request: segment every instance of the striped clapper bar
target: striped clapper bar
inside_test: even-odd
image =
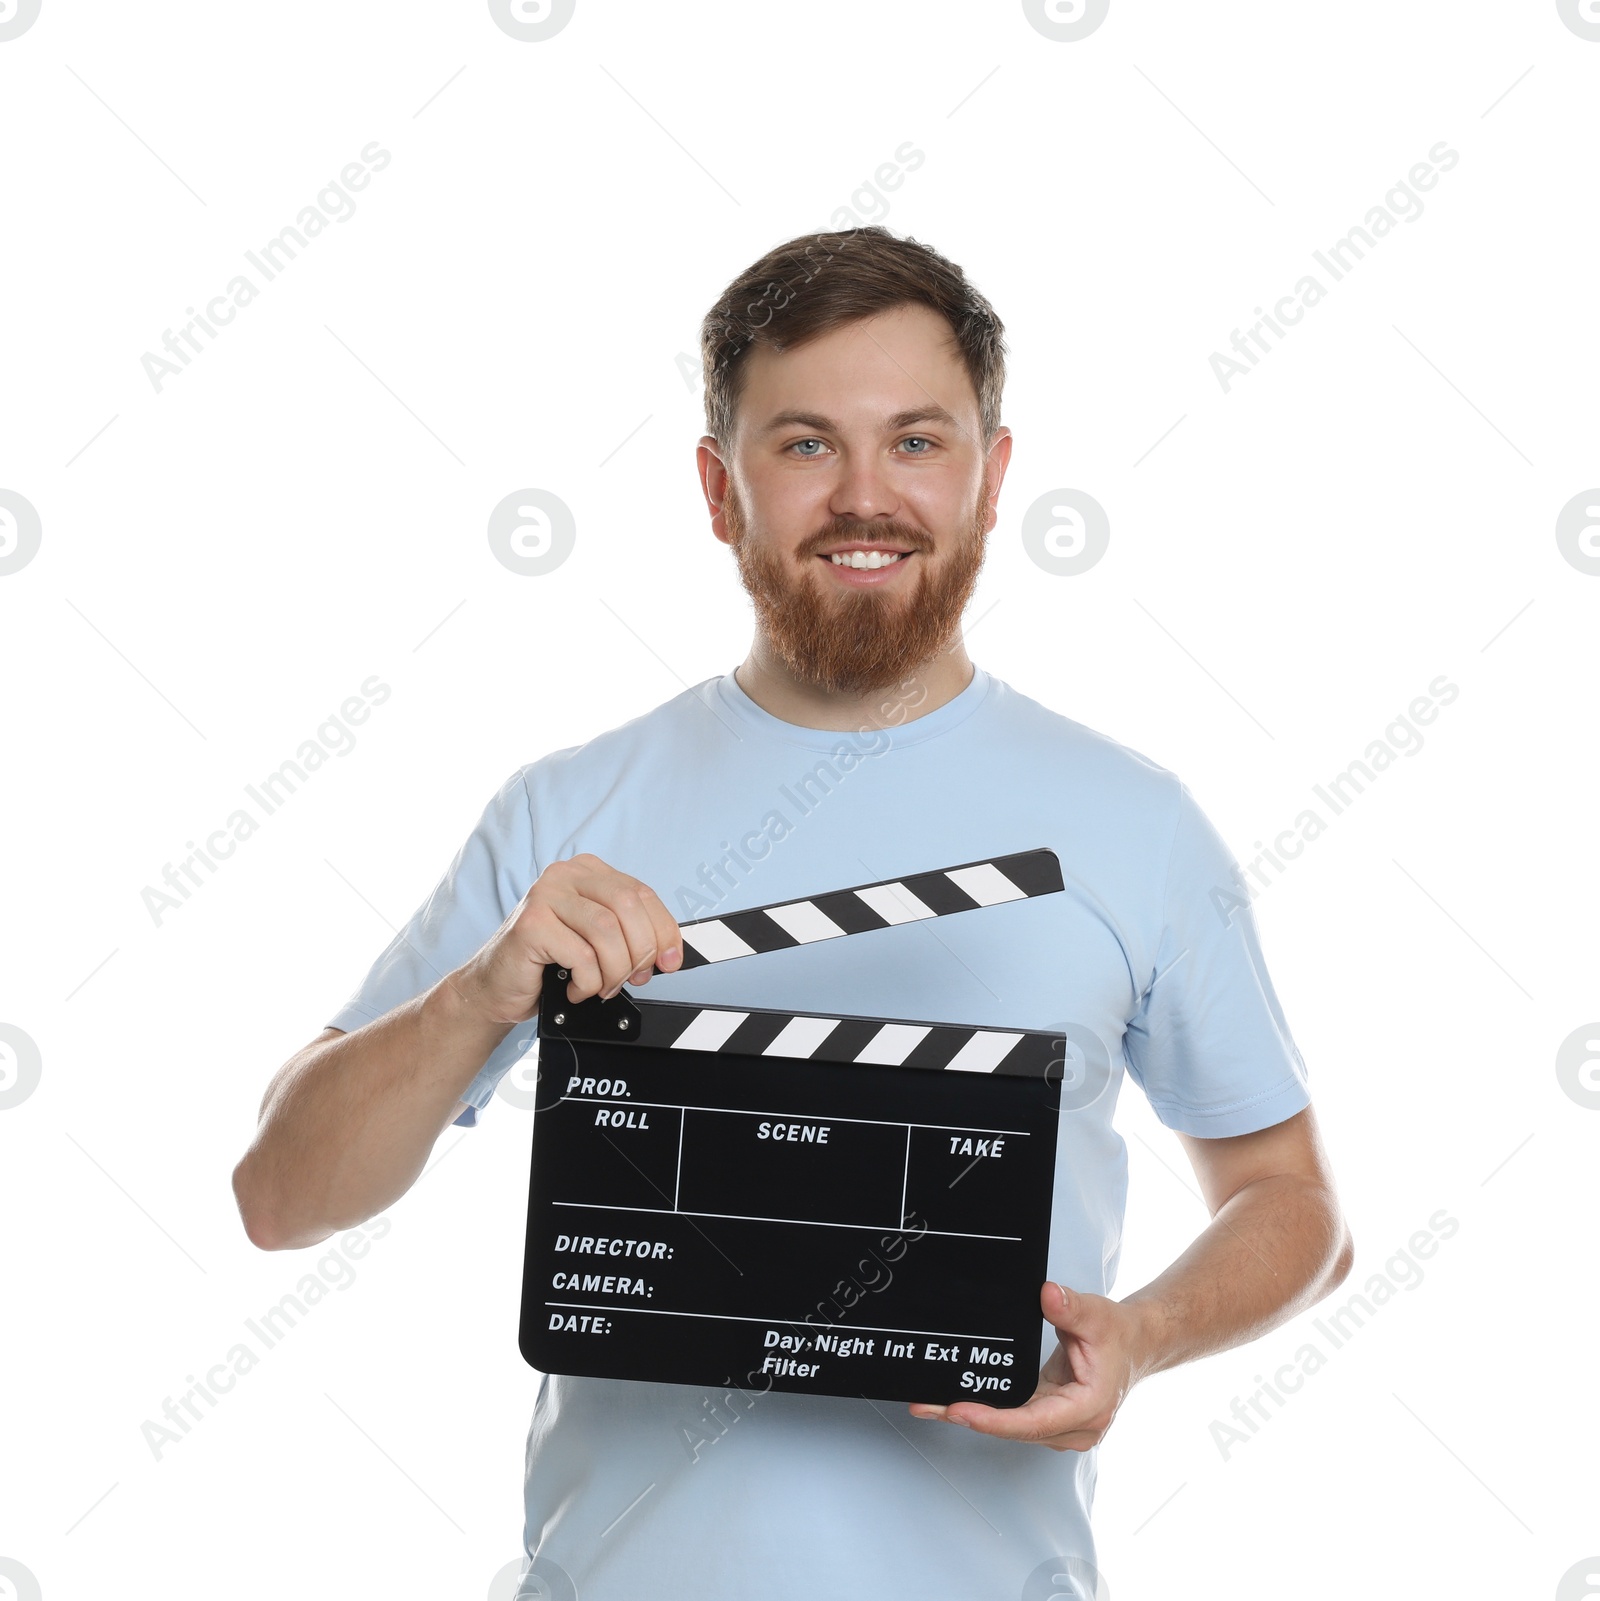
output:
[[[1063,886],[1059,861],[1053,851],[1043,848],[855,887],[815,897],[776,904],[680,925],[686,945],[680,971],[741,956],[763,953],[1060,891]]]
[[[1038,1369],[1061,1078],[1068,1055],[1065,1034],[814,1011],[794,1012],[646,999],[625,988],[613,999],[566,1000],[567,970],[553,963],[545,971],[538,1027],[538,1064],[519,1349],[543,1373],[694,1385],[749,1396],[770,1389],[895,1401],[1022,1403],[1032,1394]],[[1056,854],[1036,849],[681,924],[687,969],[786,949],[1061,892]]]

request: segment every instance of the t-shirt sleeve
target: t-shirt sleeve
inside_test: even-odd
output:
[[[430,895],[373,963],[366,977],[326,1025],[350,1032],[430,988],[477,952],[517,906],[540,871],[534,857],[531,804],[522,769],[517,770],[486,805],[477,824]],[[473,1128],[502,1076],[528,1050],[537,1033],[536,1019],[513,1025],[464,1092],[467,1109],[454,1122]]]
[[[1163,926],[1138,1010],[1127,1026],[1124,1047],[1130,1072],[1164,1125],[1196,1137],[1224,1137],[1257,1131],[1288,1119],[1309,1104],[1304,1061],[1291,1035],[1266,967],[1247,888],[1227,845],[1180,780],[1177,813],[1163,896]]]

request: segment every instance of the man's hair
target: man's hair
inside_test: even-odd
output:
[[[905,304],[923,304],[946,318],[978,399],[983,449],[987,449],[998,431],[1005,358],[1004,327],[988,300],[969,284],[960,267],[913,238],[898,239],[881,225],[799,236],[771,250],[732,281],[703,320],[701,334],[707,432],[725,447],[733,438],[745,358],[757,343],[784,351],[838,327]]]

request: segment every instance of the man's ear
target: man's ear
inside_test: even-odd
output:
[[[1013,439],[1010,429],[1002,425],[998,430],[986,456],[986,471],[988,479],[988,509],[985,526],[985,533],[991,532],[998,522],[998,498],[1011,456]]]
[[[712,532],[717,539],[725,544],[730,543],[725,523],[724,510],[729,484],[729,473],[720,453],[721,447],[714,436],[704,435],[697,444],[696,464],[711,521]]]

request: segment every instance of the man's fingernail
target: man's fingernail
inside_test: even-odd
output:
[[[659,965],[663,968],[673,965],[677,962],[681,954],[678,946],[672,946],[662,953]]]

